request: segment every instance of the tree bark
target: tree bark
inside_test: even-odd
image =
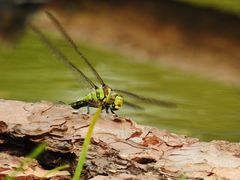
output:
[[[195,138],[188,137],[181,135],[177,135],[164,130],[160,130],[156,128],[138,125],[133,121],[127,118],[108,115],[103,112],[96,125],[82,176],[82,179],[149,179],[178,179],[181,177],[185,179],[240,179],[240,144],[223,141],[202,142]],[[17,179],[28,178],[37,179],[43,176],[48,170],[63,164],[69,164],[70,168],[63,171],[48,175],[48,179],[71,179],[92,115],[78,113],[74,113],[68,105],[45,102],[31,103],[7,100],[0,100],[0,180],[17,167],[17,164],[40,143],[47,143],[46,150],[34,161],[20,173],[17,175]]]

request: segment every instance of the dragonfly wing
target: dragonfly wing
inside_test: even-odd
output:
[[[133,103],[131,103],[127,101],[124,100],[124,104],[128,106],[137,110],[144,110],[144,108]]]
[[[89,61],[81,52],[77,45],[76,44],[73,40],[68,34],[61,24],[54,15],[47,11],[46,13],[47,15],[52,21],[56,27],[65,39],[69,44],[76,52],[81,58],[90,68],[95,76],[96,76],[98,80],[104,88],[106,85],[102,79],[101,77],[96,70]]]
[[[143,101],[147,103],[161,106],[169,107],[173,108],[178,106],[175,103],[167,101],[150,98],[148,98],[132,93],[133,92],[129,92],[124,90],[115,89],[113,90],[121,94],[124,94],[133,98]]]
[[[63,63],[70,69],[72,70],[72,71],[76,76],[79,81],[79,76],[81,77],[91,85],[91,87],[96,89],[98,88],[85,74],[72,63],[69,60],[54,44],[53,46],[53,43],[47,39],[47,37],[34,25],[30,23],[29,24],[29,25],[31,28],[39,37],[52,52],[56,55],[57,59],[61,61]]]

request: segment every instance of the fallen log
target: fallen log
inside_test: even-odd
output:
[[[240,143],[232,143],[225,141],[202,142],[195,138],[188,137],[181,135],[177,135],[164,130],[160,130],[156,128],[138,125],[133,121],[127,118],[113,116],[102,113],[96,125],[82,176],[83,179],[113,179],[117,178],[122,179],[177,179],[181,177],[185,179],[240,179]],[[25,156],[35,148],[38,143],[47,143],[46,150],[33,162],[20,173],[16,178],[40,178],[48,170],[67,163],[71,168],[46,176],[50,179],[70,179],[74,171],[81,149],[86,132],[91,120],[91,115],[73,112],[68,105],[45,102],[29,103],[20,101],[4,100],[0,100],[0,179],[4,177],[16,168],[17,164]]]

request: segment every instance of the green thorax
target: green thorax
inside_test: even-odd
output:
[[[101,102],[105,102],[108,96],[111,92],[111,89],[109,88],[98,88],[96,89],[85,96],[80,100],[86,101]]]
[[[110,88],[108,87],[104,87],[102,88],[98,88],[91,92],[87,95],[80,99],[76,102],[71,105],[74,109],[78,109],[85,106],[98,107],[103,105],[105,108],[109,107],[110,109],[115,111],[116,110],[120,109],[123,104],[123,97],[119,95]]]

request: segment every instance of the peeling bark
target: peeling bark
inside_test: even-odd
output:
[[[198,139],[175,134],[155,128],[138,125],[130,119],[119,117],[110,116],[103,113],[98,121],[96,125],[82,176],[83,179],[92,179],[96,180],[103,179],[177,179],[182,176],[186,179],[240,179],[240,144],[223,141],[201,142]],[[17,178],[22,179],[27,178],[38,179],[48,170],[63,164],[69,164],[71,168],[51,175],[47,178],[54,179],[70,179],[74,171],[81,148],[92,116],[79,113],[73,113],[71,107],[61,104],[55,104],[47,102],[31,103],[16,101],[0,100],[0,179],[13,170],[23,157],[35,148],[37,144],[45,142],[47,145],[46,151],[39,156],[36,161],[32,162]]]

